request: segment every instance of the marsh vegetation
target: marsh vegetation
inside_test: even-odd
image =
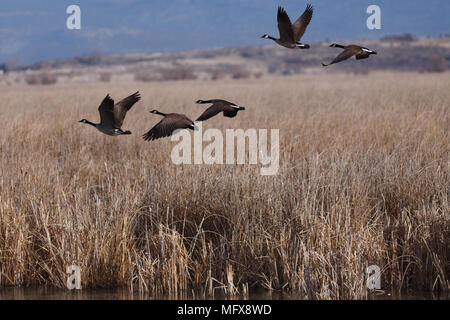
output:
[[[287,292],[309,299],[352,299],[368,297],[366,267],[375,264],[382,268],[382,288],[390,292],[410,290],[439,292],[450,289],[449,136],[450,74],[372,72],[370,76],[337,74],[331,75],[301,75],[238,80],[66,84],[0,87],[0,286],[44,286],[65,288],[67,265],[81,266],[83,288],[125,287],[155,296],[183,297],[194,292],[198,296],[218,293],[232,295],[263,289]],[[246,111],[231,121],[219,116],[204,124],[205,128],[280,128],[280,170],[276,176],[261,176],[256,165],[173,165],[169,154],[175,143],[168,139],[145,143],[140,136],[159,119],[148,113],[150,106],[157,105],[160,110],[183,113],[194,118],[204,110],[193,102],[212,97],[222,97],[246,106]],[[125,123],[132,136],[109,137],[77,122],[84,117],[96,118],[98,105],[107,93],[122,97],[139,90],[143,98],[127,116]]]

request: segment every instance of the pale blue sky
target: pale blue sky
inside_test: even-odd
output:
[[[276,10],[278,5],[284,6],[293,21],[305,10],[307,2],[311,3],[315,9],[313,18],[303,39],[304,42],[308,42],[368,39],[376,39],[387,34],[411,33],[420,36],[450,34],[450,0],[444,0],[285,0],[83,0],[49,0],[45,1],[27,0],[2,0],[0,12],[0,62],[16,58],[21,64],[56,58],[70,57],[96,51],[103,53],[173,51],[248,45],[270,44],[259,37],[266,32],[277,37]],[[374,3],[381,7],[382,30],[368,30],[366,26],[367,13],[365,8]],[[67,30],[66,25],[66,8],[73,3],[81,7],[81,30]]]

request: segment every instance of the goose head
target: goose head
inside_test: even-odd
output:
[[[150,108],[153,108],[153,110],[149,111],[150,113],[155,114],[162,114],[157,110],[157,106],[153,106]]]
[[[88,124],[92,126],[96,127],[98,126],[94,123],[93,123],[86,119],[83,119],[78,122]]]
[[[265,34],[260,37],[263,38],[268,39],[269,37],[269,35],[267,34]]]
[[[148,111],[153,114],[157,114],[165,117],[166,115],[167,114],[157,111],[159,110],[153,109],[152,111]],[[156,108],[156,106],[153,107]]]

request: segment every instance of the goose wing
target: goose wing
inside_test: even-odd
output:
[[[214,103],[202,113],[196,120],[197,121],[203,121],[209,119],[214,116],[221,112],[223,112],[226,117],[225,112],[233,113],[235,111],[233,107],[231,106],[237,106],[233,103],[229,102],[225,100],[217,99],[213,100],[208,100]]]
[[[238,110],[231,107],[227,108],[229,109],[223,111],[223,115],[226,117],[232,118],[236,116],[238,112]]]
[[[313,14],[313,8],[309,3],[303,13],[292,26],[294,37],[295,42],[299,42],[306,30],[306,29],[310,22]]]
[[[288,15],[284,9],[280,6],[279,5],[277,15],[278,27],[280,36],[280,40],[286,42],[293,42],[294,40],[294,35],[292,27],[292,24]]]
[[[214,104],[213,105],[207,108],[196,120],[197,121],[204,121],[211,118],[219,113],[223,111],[222,108],[223,107],[222,105]]]
[[[332,62],[332,64],[335,63],[337,63],[345,60],[353,56],[354,55],[358,54],[359,51],[362,51],[359,47],[355,46],[349,46],[345,48],[344,51],[339,54]]]
[[[356,54],[356,56],[355,56],[357,60],[369,58],[370,54],[369,56],[369,53],[364,52],[362,53]]]
[[[125,117],[127,112],[131,109],[134,104],[139,101],[141,97],[140,96],[139,92],[135,92],[135,93],[127,97],[115,104],[114,109],[115,124],[117,128],[121,128]]]
[[[187,117],[173,114],[174,115],[169,115],[165,117],[146,133],[142,136],[145,141],[150,141],[169,136],[171,136],[174,131],[178,129],[188,128],[194,124]]]
[[[119,128],[121,128],[115,126],[114,105],[114,101],[108,94],[104,99],[100,105],[98,109],[100,116],[101,122],[100,120],[100,125],[104,127]]]
[[[204,104],[215,104],[219,103],[231,105],[237,105],[233,103],[222,99],[212,99],[210,100],[199,100],[195,103]]]

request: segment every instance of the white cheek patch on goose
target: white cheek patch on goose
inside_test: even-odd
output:
[[[374,51],[364,48],[362,48],[363,51],[367,53],[371,53]]]

